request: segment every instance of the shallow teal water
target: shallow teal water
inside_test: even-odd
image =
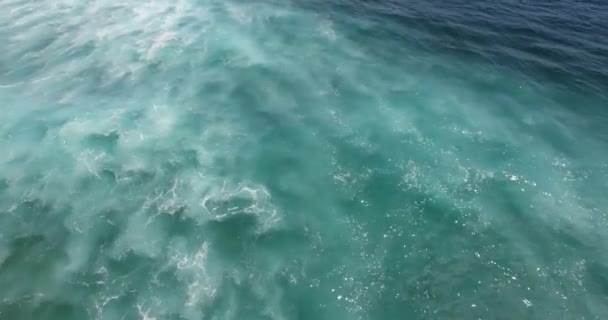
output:
[[[370,13],[325,7],[313,9],[311,3],[256,1],[57,2],[12,0],[0,3],[0,97],[2,112],[0,135],[0,319],[525,319],[600,319],[608,314],[607,156],[606,103],[601,75],[558,77],[586,64],[557,65],[551,60],[532,63],[538,70],[452,51],[432,24],[378,20]],[[517,50],[522,66],[535,60]],[[597,64],[591,52],[582,50],[590,66]]]

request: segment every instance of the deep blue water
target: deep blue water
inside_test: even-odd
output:
[[[608,315],[608,95],[608,4],[600,1],[386,1],[308,0],[48,1],[6,0],[0,2],[0,243],[0,319],[574,319],[606,319]]]

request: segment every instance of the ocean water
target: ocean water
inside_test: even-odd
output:
[[[0,12],[0,319],[183,319],[608,319],[608,5],[603,1],[547,0],[414,1],[400,0],[160,0],[154,1],[2,0]]]

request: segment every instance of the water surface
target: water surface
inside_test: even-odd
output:
[[[608,316],[608,197],[608,109],[608,7],[600,1],[509,1],[303,0],[53,1],[4,0],[0,5],[0,102],[0,319],[603,319]]]

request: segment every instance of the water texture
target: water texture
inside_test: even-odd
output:
[[[256,0],[58,1],[2,0],[0,12],[0,319],[606,319],[608,315],[608,96],[608,4],[600,1],[556,1]]]

